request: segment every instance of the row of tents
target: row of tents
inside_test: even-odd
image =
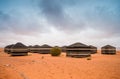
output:
[[[45,54],[49,54],[51,49],[52,47],[53,49],[53,47],[46,44],[45,44],[41,46],[37,45],[31,46],[27,46],[19,42],[18,43],[9,45],[7,45],[4,49],[5,52],[10,54],[14,56],[15,54],[15,56],[18,55],[28,55],[28,52],[37,53]],[[87,57],[92,55],[90,54],[94,54],[97,53],[97,47],[91,45],[87,45],[79,42],[72,44],[68,46],[65,46],[61,47],[62,51],[62,52],[66,52],[66,56],[75,57]],[[103,46],[101,49],[101,53],[104,54],[116,54],[116,47],[109,45],[105,45],[107,46]]]

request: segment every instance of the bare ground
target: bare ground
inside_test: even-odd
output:
[[[8,54],[4,53],[2,48],[1,50],[0,48],[0,79],[120,79],[120,75],[119,77],[120,71],[120,52],[118,51],[116,55],[104,55],[100,54],[100,50],[97,54],[92,55],[92,59],[91,60],[87,60],[87,58],[74,58],[66,57],[64,53],[59,57],[53,57],[47,54],[48,55],[44,54],[29,53],[29,56],[19,56],[13,57]]]

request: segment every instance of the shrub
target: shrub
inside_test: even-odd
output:
[[[51,55],[54,56],[59,56],[61,53],[61,49],[58,47],[53,47],[50,52]]]
[[[91,60],[91,57],[87,57],[87,60]]]
[[[42,56],[41,59],[44,59],[44,56]]]

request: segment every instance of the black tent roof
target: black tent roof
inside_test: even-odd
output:
[[[88,45],[92,48],[98,48],[92,45]]]
[[[42,48],[51,48],[53,47],[46,44],[45,44],[40,47]]]
[[[10,48],[14,46],[14,44],[10,44],[12,45],[8,45],[4,48]]]
[[[36,45],[34,45],[33,48],[40,48],[42,46]]]
[[[26,48],[28,47],[20,42],[16,43],[12,48]]]
[[[101,48],[117,48],[115,47],[110,45],[106,45]]]
[[[66,47],[89,47],[89,46],[79,42],[72,44]]]

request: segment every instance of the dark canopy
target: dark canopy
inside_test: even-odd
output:
[[[14,46],[14,44],[10,44],[12,45],[8,45],[4,48],[10,48]]]
[[[68,47],[87,47],[89,46],[82,43],[78,42],[76,43],[75,43],[71,45],[67,46]]]
[[[36,45],[34,45],[33,48],[40,48],[42,46]]]
[[[92,45],[89,46],[92,48],[98,48]]]
[[[106,45],[101,48],[117,48],[115,47],[110,45]]]
[[[40,47],[42,48],[51,48],[53,47],[46,44],[45,44]]]
[[[15,44],[12,48],[27,48],[27,46],[19,42]]]

